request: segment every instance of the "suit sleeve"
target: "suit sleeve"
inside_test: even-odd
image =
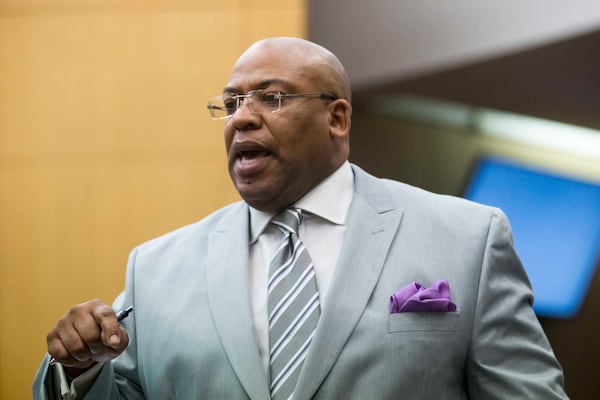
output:
[[[564,399],[568,398],[563,389],[563,376],[561,368],[539,323],[532,307],[533,297],[529,281],[513,246],[512,232],[506,216],[499,210],[495,210],[491,219],[483,257],[469,354],[467,362],[467,377],[470,397],[490,399],[524,398],[531,399]]]
[[[92,385],[86,385],[87,392],[83,393],[77,393],[76,399],[107,400],[118,400],[122,399],[133,400],[141,400],[145,398],[137,380],[137,376],[135,328],[135,311],[122,322],[129,335],[130,341],[126,350],[118,357],[110,362],[105,363],[99,371]],[[52,373],[49,367],[49,356],[46,356],[39,368],[33,383],[33,400],[59,400],[60,396],[54,384]],[[122,309],[126,305],[134,305],[133,288],[135,263],[137,249],[130,254],[127,270],[126,290],[117,297],[113,305],[113,309]]]

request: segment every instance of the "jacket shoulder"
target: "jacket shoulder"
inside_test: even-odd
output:
[[[356,178],[356,189],[358,194],[368,199],[386,197],[398,208],[407,213],[413,213],[434,218],[438,217],[445,219],[454,217],[466,217],[470,219],[484,218],[489,220],[492,215],[503,215],[502,211],[495,207],[478,203],[452,195],[436,193],[398,181],[390,179],[376,177],[353,165]]]
[[[158,251],[162,251],[169,247],[175,246],[192,241],[201,241],[205,239],[211,231],[217,230],[221,226],[229,226],[231,222],[235,220],[248,211],[248,207],[245,202],[240,201],[228,205],[215,211],[198,221],[181,227],[150,240],[140,244],[136,248],[137,251],[143,253]]]

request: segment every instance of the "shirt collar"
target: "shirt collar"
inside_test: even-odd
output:
[[[347,161],[328,177],[299,200],[291,207],[300,208],[329,221],[335,224],[344,225],[346,221],[346,216],[352,200],[354,190],[353,173],[348,161]],[[275,213],[271,213],[262,211],[249,207],[250,211],[250,228],[251,237],[250,244],[254,243],[262,233]]]

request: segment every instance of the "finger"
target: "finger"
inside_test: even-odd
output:
[[[92,314],[101,331],[100,339],[104,345],[116,350],[120,352],[127,346],[128,340],[127,334],[118,321],[116,314],[112,308],[106,305],[100,305],[95,307]]]
[[[109,347],[105,347],[104,351],[92,355],[92,360],[95,362],[106,362],[111,360],[119,356],[122,352],[122,350],[115,350]]]
[[[93,343],[100,340],[100,329],[91,313],[93,308],[102,303],[100,300],[95,299],[75,306],[59,319],[55,326],[47,336],[48,348],[50,354],[58,361],[66,365],[74,365],[80,362],[88,362],[91,357],[91,352],[86,343]]]
[[[89,352],[81,349],[86,347],[85,346],[82,341],[77,339],[77,336],[65,329],[64,326],[57,325],[57,327],[47,335],[48,348],[48,352],[54,360],[65,366],[80,368],[84,368],[91,363]]]
[[[110,334],[102,331],[101,335],[103,343],[107,343],[107,344],[111,349],[120,353],[128,346],[129,341],[129,337],[127,331],[123,327],[119,325],[119,331],[115,334]]]
[[[104,343],[110,343],[110,338],[106,336],[104,332],[100,331],[98,340],[86,342],[86,344],[92,355],[92,358],[97,359],[104,354],[112,355],[111,359],[112,358],[119,354],[127,347],[128,343],[128,336],[126,332],[121,326],[118,336],[118,340],[115,345],[108,345]]]
[[[60,340],[70,356],[77,361],[81,362],[85,362],[91,360],[91,352],[75,328],[71,326],[69,329],[63,329],[58,332],[58,336]]]
[[[75,329],[71,330],[62,325],[55,333],[48,334],[49,353],[59,362],[64,366],[80,369],[86,369],[95,362],[103,362],[108,361],[118,356],[121,352],[104,345],[100,339],[100,329],[93,318],[90,316],[88,321],[78,320],[74,323]]]
[[[62,345],[58,345],[51,350],[50,354],[53,362],[57,362],[66,367],[78,369],[85,369],[92,365],[94,361],[79,361],[73,358],[66,350]],[[56,354],[53,357],[52,354]]]
[[[56,333],[53,331],[47,335],[48,352],[53,359],[58,362],[64,365],[75,365],[78,361],[71,357],[71,356]]]
[[[72,322],[75,330],[91,355],[100,353],[106,350],[106,346],[104,346],[101,340],[101,329],[92,314],[87,314]]]

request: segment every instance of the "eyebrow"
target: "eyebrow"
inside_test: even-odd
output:
[[[264,89],[272,85],[279,85],[283,86],[287,90],[293,90],[294,86],[288,81],[280,79],[270,79],[259,82],[252,90]],[[234,87],[226,87],[223,89],[223,93],[234,94],[239,94],[241,91]]]

